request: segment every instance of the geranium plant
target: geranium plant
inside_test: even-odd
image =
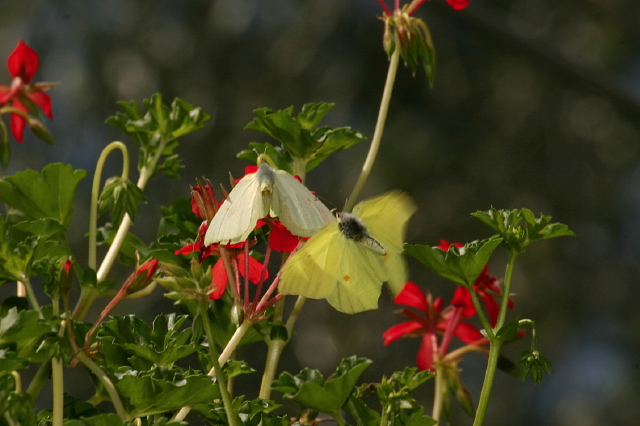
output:
[[[210,117],[204,110],[178,98],[167,104],[159,93],[141,102],[119,102],[120,111],[105,120],[138,144],[137,182],[130,180],[129,147],[120,141],[105,145],[94,171],[87,238],[88,264],[80,264],[66,236],[77,200],[75,187],[88,173],[57,162],[39,170],[26,170],[0,178],[0,199],[5,207],[0,220],[0,283],[15,287],[15,294],[0,305],[0,425],[153,425],[196,424],[261,425],[315,424],[329,420],[341,425],[429,425],[446,423],[452,393],[477,426],[483,424],[497,367],[537,382],[552,369],[537,347],[535,322],[527,319],[507,319],[516,304],[513,296],[515,260],[533,242],[572,234],[568,227],[527,209],[478,211],[472,214],[489,228],[487,238],[462,244],[442,241],[437,245],[402,245],[410,217],[417,211],[409,195],[398,189],[358,203],[380,146],[397,69],[402,60],[414,73],[422,67],[429,85],[434,83],[437,57],[428,26],[414,14],[425,0],[389,6],[380,0],[383,46],[390,62],[378,119],[360,175],[343,209],[333,213],[322,201],[332,194],[316,194],[304,186],[305,178],[331,156],[367,139],[362,133],[349,127],[333,128],[320,124],[334,104],[318,102],[280,110],[257,108],[247,129],[267,134],[273,141],[252,144],[237,157],[249,162],[242,177],[233,178],[220,189],[204,177],[185,190],[185,198],[163,208],[155,241],[142,241],[130,232],[149,183],[177,177],[182,169],[179,140],[202,127]],[[390,325],[379,344],[402,346],[401,337],[421,338],[415,366],[386,374],[375,383],[362,383],[360,377],[373,361],[356,355],[343,359],[329,378],[309,366],[296,374],[281,370],[279,363],[284,347],[290,342],[307,298],[325,299],[336,309],[349,314],[376,308],[385,283],[406,321]],[[53,83],[32,83],[38,68],[38,54],[21,40],[7,61],[12,83],[0,86],[1,165],[5,170],[10,161],[10,135],[20,143],[27,125],[37,137],[53,143],[40,114],[53,118],[48,93]],[[177,307],[147,323],[135,315],[112,316],[112,308],[125,298],[143,298],[153,291],[162,291]],[[237,349],[251,345],[266,348],[266,360],[259,387],[245,395],[235,394],[232,384],[237,376],[254,372]],[[411,256],[457,287],[449,303],[428,291],[429,273],[410,277],[403,255]],[[475,397],[466,390],[459,365],[470,352],[488,358],[482,393]],[[65,394],[67,368],[83,369],[96,386],[94,395]],[[108,154],[120,150],[123,160],[122,175],[102,180],[102,169]],[[531,342],[515,364],[501,356],[502,344],[518,340]],[[503,280],[488,273],[490,258],[500,248],[509,254]],[[49,380],[52,384],[52,407],[36,407],[35,400]],[[412,391],[428,382],[434,384],[434,401],[417,400]],[[131,275],[120,280],[111,271],[116,261],[129,269]],[[92,323],[84,321],[91,306],[101,306],[101,315]],[[446,0],[455,9],[464,9],[469,0]],[[293,400],[300,408],[287,412],[282,403]],[[30,367],[37,373],[26,383],[24,371]],[[97,246],[108,247],[104,258],[98,259]],[[222,161],[217,167],[237,169]]]

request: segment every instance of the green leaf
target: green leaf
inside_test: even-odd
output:
[[[38,238],[25,232],[16,229],[6,222],[0,214],[0,279],[10,281],[20,281],[29,276],[29,270],[33,260],[36,249],[38,245]]]
[[[314,153],[313,157],[308,162],[306,168],[307,173],[325,160],[332,154],[336,152],[345,150],[362,141],[366,140],[366,137],[361,133],[349,127],[331,128],[326,127],[319,129],[314,133],[314,137],[321,145]]]
[[[0,345],[8,343],[16,343],[20,344],[32,339],[38,338],[47,333],[52,331],[51,326],[39,318],[38,312],[31,310],[19,311],[15,307],[8,310],[8,312],[0,318]]]
[[[144,115],[139,104],[133,101],[117,103],[125,112],[118,112],[104,121],[124,131],[141,146],[138,164],[139,170],[149,166],[157,155],[161,155],[162,159],[155,168],[154,173],[162,173],[169,177],[177,177],[182,165],[179,158],[174,152],[179,145],[176,139],[203,127],[210,117],[204,110],[193,106],[183,100],[176,98],[169,106],[164,104],[161,94],[157,93],[142,101],[147,111]]]
[[[113,413],[105,413],[79,419],[72,419],[64,421],[64,426],[121,426],[131,424],[128,422],[124,423],[117,414]]]
[[[497,338],[503,341],[510,341],[516,338],[519,330],[519,320],[517,319],[509,322],[501,327],[497,334]]]
[[[332,153],[346,149],[361,141],[366,139],[362,134],[348,127],[335,128],[325,127],[317,127],[324,116],[333,107],[332,103],[306,103],[297,117],[293,117],[293,107],[277,111],[266,108],[254,109],[254,119],[244,128],[262,132],[272,137],[281,143],[282,147],[275,147],[270,144],[261,144],[254,142],[250,144],[251,150],[242,151],[238,156],[255,162],[258,154],[262,154],[266,151],[274,160],[280,169],[293,172],[292,163],[305,165],[304,171],[310,171],[327,158]]]
[[[6,349],[0,348],[0,376],[5,374],[9,374],[13,371],[26,369],[29,365],[29,363],[26,359],[19,357],[16,353]]]
[[[232,410],[241,417],[243,425],[252,426],[289,426],[290,422],[286,416],[280,416],[276,417],[270,414],[281,406],[269,400],[264,399],[260,399],[245,401],[243,396],[238,396],[232,400]],[[194,406],[194,411],[199,413],[213,424],[218,425],[223,425],[227,424],[227,417],[221,400],[204,405],[204,404]]]
[[[149,248],[143,241],[131,233],[127,233],[119,253],[119,261],[124,265],[134,265],[136,260],[136,252],[140,254],[141,259],[147,259],[149,252]],[[107,244],[112,244],[117,231],[110,222],[101,227],[97,231],[97,241],[98,245]]]
[[[214,399],[221,397],[217,383],[210,376],[180,373],[174,370],[169,370],[164,367],[160,367],[144,372],[129,370],[116,374],[117,380],[114,384],[119,394],[123,399],[123,403],[128,414],[133,417],[142,417],[179,409],[184,406],[188,406],[205,403]]]
[[[345,403],[354,389],[356,382],[363,372],[373,362],[365,358],[359,358],[353,357],[343,359],[333,375],[326,382],[321,374],[316,370],[305,368],[298,375],[294,376],[286,372],[282,373],[279,378],[272,383],[271,388],[282,393],[285,398],[292,399],[304,407],[330,414],[336,415]]]
[[[405,245],[404,253],[418,260],[437,274],[460,285],[471,288],[489,260],[493,252],[502,241],[502,238],[498,236],[493,236],[483,240],[478,240],[465,244],[464,247],[458,248],[452,244],[446,252],[438,247],[432,247],[424,245]]]
[[[503,244],[507,250],[519,253],[524,252],[530,243],[541,240],[564,236],[576,236],[568,227],[569,226],[559,223],[550,223],[552,217],[542,215],[538,218],[528,209],[524,208],[517,210],[497,210],[493,208],[487,211],[478,211],[471,215],[480,220],[502,236],[503,240]]]
[[[120,177],[113,177],[107,180],[98,200],[99,208],[98,213],[101,215],[110,210],[112,223],[119,224],[126,212],[133,220],[137,214],[142,203],[146,203],[146,198],[142,190],[134,183],[127,179],[123,179]]]
[[[66,228],[70,223],[73,210],[73,202],[77,185],[86,175],[85,170],[73,170],[72,166],[59,163],[54,163],[44,167],[41,173],[33,170],[26,170],[4,178],[0,183],[0,200],[10,205],[32,219],[49,218],[55,220]]]
[[[275,164],[278,169],[287,171],[289,173],[293,173],[293,171],[290,164],[292,161],[290,154],[283,148],[278,146],[274,146],[269,143],[250,142],[249,145],[250,149],[244,150],[237,154],[238,158],[244,159],[254,164],[257,164],[259,154],[267,154]]]
[[[179,360],[195,352],[197,348],[191,338],[191,328],[181,329],[188,317],[171,314],[161,314],[156,317],[151,327],[135,315],[130,315],[123,317],[114,317],[103,325],[100,332],[100,340],[105,340],[119,347],[129,354],[147,360],[152,364],[170,367]]]
[[[367,426],[375,426],[379,424],[380,420],[380,414],[376,411],[368,407],[361,399],[357,398],[352,394],[347,401],[343,408],[354,420],[356,424]]]

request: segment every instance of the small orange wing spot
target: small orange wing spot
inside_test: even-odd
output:
[[[348,281],[350,280],[350,276],[348,275],[344,275],[343,278],[344,281]]]

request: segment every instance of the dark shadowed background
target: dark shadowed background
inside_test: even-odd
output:
[[[539,324],[539,349],[554,363],[555,373],[538,386],[499,373],[487,417],[487,425],[629,425],[640,419],[638,346],[640,341],[640,312],[637,294],[640,252],[640,4],[637,0],[472,0],[468,9],[456,13],[442,0],[431,0],[418,13],[430,27],[438,55],[438,72],[432,90],[421,73],[414,78],[405,67],[399,72],[380,154],[363,196],[371,196],[399,187],[412,195],[419,207],[406,236],[409,242],[436,245],[439,238],[464,242],[489,236],[491,231],[468,214],[477,210],[526,207],[569,225],[578,236],[536,243],[518,261],[514,281],[516,307],[511,317],[533,318]],[[257,107],[280,109],[313,101],[336,102],[325,122],[332,126],[351,126],[371,137],[388,63],[381,45],[380,7],[375,0],[148,0],[20,1],[0,0],[0,58],[6,58],[22,38],[40,54],[41,66],[34,81],[61,81],[51,92],[55,119],[47,123],[58,144],[51,148],[28,134],[21,146],[14,143],[10,174],[28,168],[39,170],[49,162],[64,162],[93,173],[98,155],[108,143],[125,137],[102,121],[117,110],[117,100],[141,100],[160,90],[168,102],[176,96],[203,108],[213,116],[207,127],[183,139],[179,152],[186,166],[179,180],[156,177],[149,184],[146,204],[132,231],[146,242],[154,239],[160,207],[187,196],[196,176],[226,183],[228,171],[241,176],[245,163],[234,156],[252,140],[267,141],[258,133],[243,130]],[[324,301],[309,301],[296,328],[298,334],[285,352],[281,368],[296,372],[304,365],[331,373],[341,358],[355,353],[375,360],[364,379],[369,381],[413,363],[420,339],[405,339],[384,348],[380,333],[400,321],[385,294],[379,310],[352,316],[336,313]],[[307,186],[341,207],[355,182],[369,144],[365,143],[334,156],[308,175]],[[80,262],[85,260],[90,179],[81,182],[74,220],[75,249]],[[158,288],[152,298],[123,302],[115,314],[136,313],[148,320],[175,309]],[[454,288],[411,260],[412,280],[439,296],[450,297]],[[463,378],[477,402],[486,359],[473,353],[462,362]],[[86,375],[65,384],[68,392],[82,398]],[[246,357],[261,370],[265,349],[257,344]],[[452,425],[471,425],[471,421],[454,402]],[[506,258],[500,253],[491,263],[490,272],[502,278]],[[257,374],[241,383],[249,397],[257,397]],[[117,154],[109,162],[107,176],[121,172]],[[513,358],[528,345],[521,342],[505,350]],[[430,410],[429,389],[420,397]],[[1,82],[10,82],[8,71],[0,70]],[[47,395],[42,395],[40,408],[48,407]]]

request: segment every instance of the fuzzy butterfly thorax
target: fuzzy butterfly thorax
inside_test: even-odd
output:
[[[262,195],[271,195],[272,191],[273,184],[275,179],[275,172],[266,162],[262,162],[256,173],[258,181],[261,182],[260,189]]]
[[[340,230],[345,237],[359,243],[378,254],[385,256],[387,253],[384,247],[374,238],[370,235],[367,228],[360,218],[355,215],[350,213],[343,212],[339,214],[339,226]]]

